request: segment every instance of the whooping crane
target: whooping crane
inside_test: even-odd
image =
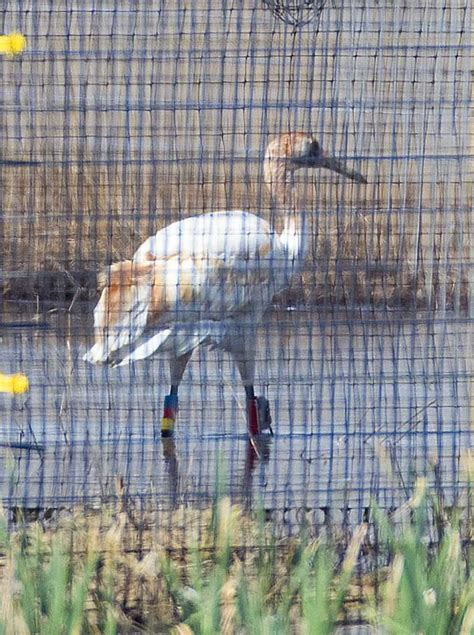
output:
[[[289,286],[292,278],[301,270],[307,247],[304,213],[295,208],[291,175],[300,168],[328,168],[358,183],[368,183],[364,177],[323,152],[318,142],[310,135],[299,132],[282,134],[268,144],[264,162],[264,174],[277,210],[283,217],[284,227],[279,236],[270,223],[254,214],[243,211],[220,211],[192,217],[171,224],[147,239],[136,251],[132,260],[113,264],[102,278],[103,290],[94,312],[95,343],[83,359],[92,363],[109,362],[122,365],[144,359],[157,352],[169,355],[171,390],[166,397],[162,425],[162,436],[171,436],[178,405],[178,389],[187,364],[195,347],[206,344],[228,351],[236,362],[246,392],[248,429],[251,436],[270,428],[270,415],[267,399],[255,396],[254,385],[256,346],[256,329],[275,294]]]

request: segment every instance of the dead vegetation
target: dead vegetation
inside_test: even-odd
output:
[[[303,298],[312,303],[367,303],[410,307],[463,308],[468,302],[467,276],[472,186],[469,176],[470,33],[466,1],[444,3],[329,3],[323,11],[319,34],[308,26],[292,34],[263,7],[244,1],[230,11],[224,6],[211,10],[205,1],[177,10],[141,3],[132,11],[42,11],[40,7],[23,15],[26,29],[40,35],[34,54],[3,63],[2,159],[38,159],[38,166],[0,166],[0,229],[3,261],[0,284],[12,298],[35,295],[56,300],[79,289],[95,289],[95,272],[105,264],[128,258],[144,238],[178,217],[224,207],[249,209],[270,217],[267,193],[263,191],[260,163],[268,137],[290,130],[313,131],[328,153],[345,158],[370,181],[364,188],[337,181],[326,173],[317,173],[318,193],[309,188],[303,201],[312,214],[313,255],[308,259]],[[131,16],[138,37],[130,37]],[[18,10],[13,3],[11,20]]]
[[[95,297],[97,273],[107,264],[129,258],[142,241],[161,227],[183,216],[224,208],[246,209],[257,212],[279,224],[272,216],[269,198],[257,172],[237,174],[226,167],[221,174],[207,174],[190,166],[164,169],[152,164],[125,167],[120,165],[103,166],[85,163],[77,166],[4,166],[1,175],[3,220],[3,263],[1,281],[5,295],[12,299],[35,297],[51,301],[68,300],[79,290],[86,299]],[[324,306],[339,303],[398,307],[466,308],[468,300],[467,268],[469,219],[467,209],[454,212],[419,209],[406,197],[385,209],[380,205],[386,194],[380,192],[380,200],[370,201],[370,193],[359,187],[341,190],[347,200],[339,200],[342,184],[337,185],[328,174],[318,173],[319,186],[305,186],[300,203],[309,213],[312,249],[302,281],[292,292],[292,300]]]
[[[134,509],[120,493],[116,504],[103,505],[100,510],[75,507],[40,523],[23,524],[16,531],[7,531],[3,520],[0,524],[0,578],[3,590],[0,615],[0,627],[9,635],[35,632],[114,633],[245,633],[249,632],[308,633],[334,634],[337,623],[367,623],[385,632],[470,633],[474,623],[474,587],[470,570],[472,555],[457,516],[448,513],[426,488],[426,479],[419,479],[410,498],[395,512],[386,517],[374,504],[368,518],[340,541],[329,534],[313,534],[310,526],[301,525],[296,536],[276,538],[274,524],[266,520],[262,511],[249,512],[226,497],[217,497],[211,507],[182,506],[159,514]],[[434,534],[427,517],[433,513],[439,532]]]

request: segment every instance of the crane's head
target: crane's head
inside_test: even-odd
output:
[[[362,174],[347,167],[341,162],[335,158],[327,155],[313,136],[300,132],[281,134],[268,144],[265,156],[265,178],[268,183],[276,182],[284,180],[287,174],[291,173],[301,168],[326,168],[358,183],[367,183],[366,179]]]

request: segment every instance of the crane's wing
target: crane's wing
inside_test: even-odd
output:
[[[206,320],[223,320],[238,313],[265,310],[280,282],[279,277],[274,275],[284,257],[278,238],[265,220],[244,212],[221,212],[190,218],[170,226],[159,232],[136,252],[133,262],[155,262],[152,286],[151,314],[175,322]]]
[[[170,258],[176,256],[205,257],[209,258],[225,256],[232,258],[236,256],[240,258],[244,256],[253,257],[270,248],[275,237],[275,233],[267,221],[253,214],[237,210],[215,212],[199,216],[194,216],[171,224],[146,240],[135,253],[133,258],[133,262],[145,262],[151,259],[164,258]]]

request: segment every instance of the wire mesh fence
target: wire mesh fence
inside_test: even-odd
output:
[[[429,474],[447,506],[467,505],[467,458],[470,446],[469,241],[472,176],[468,115],[470,92],[470,4],[465,0],[403,5],[383,0],[294,4],[296,18],[281,20],[283,3],[193,2],[172,6],[162,2],[36,2],[16,0],[0,10],[2,32],[21,31],[29,42],[22,56],[1,58],[0,160],[2,372],[26,371],[31,382],[28,396],[1,396],[0,495],[12,518],[21,510],[34,516],[81,503],[97,505],[124,495],[140,510],[161,510],[163,516],[180,505],[202,508],[212,499],[217,487],[249,505],[262,504],[283,532],[295,532],[304,517],[318,528],[327,522],[352,525],[365,518],[372,499],[385,509],[398,508],[410,495],[416,475]],[[128,365],[90,365],[82,357],[94,344],[93,311],[104,287],[118,290],[118,306],[109,304],[104,315],[121,314],[122,348],[116,357],[103,350],[91,361],[119,361],[136,353],[139,334],[152,355]],[[174,437],[161,437],[163,401],[173,383],[167,360],[192,354],[179,387],[179,413]],[[249,391],[254,339],[256,365],[255,388],[270,404],[273,435],[249,435]],[[134,254],[147,238],[171,223],[221,210],[239,210],[233,215],[214,215],[207,221],[186,221]],[[177,326],[167,344],[151,339]],[[148,332],[138,333],[140,316],[148,319]],[[272,140],[279,143],[276,154],[266,149]]]

